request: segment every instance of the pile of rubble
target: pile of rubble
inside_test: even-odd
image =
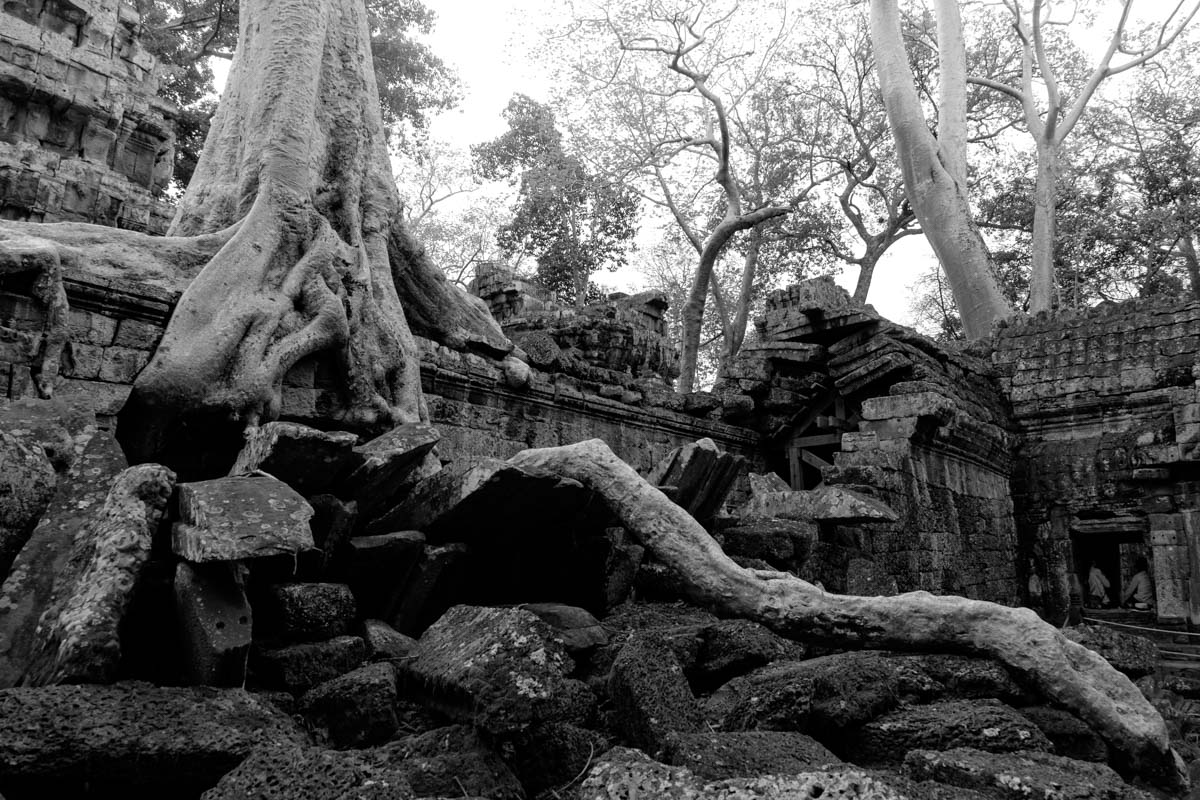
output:
[[[678,582],[583,484],[508,461],[480,459],[442,465],[436,457],[437,431],[425,424],[404,425],[373,440],[278,422],[253,430],[228,477],[180,483],[165,466],[126,464],[112,436],[87,416],[52,401],[19,401],[0,408],[0,665],[0,717],[0,792],[10,800],[37,795],[238,798],[793,798],[1135,798],[1152,796],[1122,780],[1137,772],[1070,710],[1054,707],[997,662],[965,655],[846,651],[786,639],[750,620],[724,619],[679,601]],[[755,476],[750,500],[731,517],[721,506],[744,464],[704,439],[670,456],[648,478],[707,526],[740,564],[821,578],[811,555],[839,523],[871,524],[895,518],[882,503],[839,486],[797,493],[771,477]]]

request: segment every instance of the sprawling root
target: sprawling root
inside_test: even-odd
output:
[[[731,615],[754,619],[787,636],[862,646],[966,652],[992,657],[1037,688],[1049,700],[1071,710],[1093,726],[1125,760],[1128,767],[1159,784],[1178,789],[1188,781],[1177,755],[1170,749],[1165,722],[1135,686],[1093,651],[1070,641],[1028,609],[1015,609],[987,602],[916,592],[889,597],[833,596],[792,575],[745,570],[727,557],[703,527],[625,464],[599,439],[574,445],[523,451],[510,460],[519,466],[539,468],[579,481],[602,496],[625,527],[661,560],[684,577],[692,600]]]

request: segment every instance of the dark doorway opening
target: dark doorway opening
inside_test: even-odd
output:
[[[1125,587],[1135,571],[1134,564],[1139,556],[1146,556],[1148,560],[1150,555],[1141,531],[1121,531],[1123,532],[1076,534],[1072,536],[1072,548],[1075,571],[1083,585],[1085,596],[1085,605],[1090,605],[1089,588],[1089,574],[1093,561],[1110,581],[1109,597],[1112,604],[1119,605]]]

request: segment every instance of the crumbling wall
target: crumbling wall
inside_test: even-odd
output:
[[[1071,317],[1039,318],[1014,323],[995,335],[993,360],[1002,385],[1012,402],[1014,428],[1022,443],[1016,452],[1012,489],[1022,544],[1054,591],[1057,604],[1065,603],[1068,573],[1085,571],[1090,560],[1098,557],[1109,578],[1128,578],[1133,555],[1148,555],[1159,589],[1159,618],[1180,619],[1188,614],[1189,593],[1183,589],[1191,572],[1200,498],[1200,302],[1164,304],[1160,301],[1138,301],[1121,304],[1104,304]]]
[[[159,198],[171,175],[174,145],[173,106],[156,96],[155,61],[134,36],[139,17],[131,7],[119,0],[11,0],[0,7],[0,218],[42,222],[83,221],[157,233],[165,231],[172,209]]]

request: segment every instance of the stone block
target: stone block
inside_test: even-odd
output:
[[[692,693],[681,667],[672,650],[660,635],[647,632],[632,635],[615,659],[608,679],[608,694],[613,707],[615,725],[625,739],[651,754],[660,753],[666,745],[669,735],[674,732],[698,733],[705,728],[700,707]]]
[[[710,781],[737,778],[756,778],[762,775],[792,775],[813,771],[843,761],[813,738],[801,733],[776,731],[706,732],[692,733],[670,733],[661,759],[665,764],[688,768],[693,774]]]
[[[345,496],[351,496],[358,502],[360,511],[366,518],[393,505],[398,491],[404,484],[406,478],[432,450],[441,437],[433,426],[425,423],[405,423],[353,450],[360,460],[359,466],[345,479]]]
[[[900,764],[910,750],[945,750],[957,747],[970,747],[995,753],[1010,753],[1016,751],[1052,751],[1052,745],[1038,727],[1014,709],[994,700],[950,700],[924,705],[905,706],[867,723],[853,736],[852,751],[859,763]]]
[[[51,461],[37,442],[24,441],[6,430],[0,430],[0,580],[7,576],[11,563],[25,543],[54,494],[58,479]]]
[[[246,443],[230,471],[230,475],[247,475],[259,469],[286,483],[304,496],[331,492],[359,461],[353,451],[358,439],[354,434],[342,431],[323,431],[291,422],[270,422],[248,432]]]
[[[738,515],[744,519],[779,519],[828,522],[851,524],[870,522],[894,522],[899,518],[895,511],[876,499],[840,486],[823,484],[815,490],[764,492],[753,497],[738,510]]]
[[[300,711],[309,722],[327,730],[332,743],[339,748],[368,746],[386,741],[397,731],[398,722],[394,708],[398,697],[395,671],[389,663],[375,663],[364,666],[314,687],[301,698],[299,704]]]
[[[153,351],[157,346],[165,329],[160,325],[135,319],[127,318],[120,321],[113,340],[113,345],[145,351]]]
[[[105,382],[125,384],[132,384],[137,375],[149,360],[150,352],[143,350],[137,350],[125,347],[112,346],[104,348],[103,355],[98,377]]]
[[[525,603],[520,607],[531,612],[552,628],[570,655],[575,656],[607,644],[609,640],[609,635],[599,620],[586,610],[578,607],[557,603]]]
[[[367,659],[367,646],[362,638],[355,636],[341,636],[325,641],[292,645],[274,649],[264,649],[252,653],[251,664],[255,679],[265,686],[284,689],[294,694],[302,694],[316,686],[358,668]]]
[[[252,637],[253,614],[245,592],[243,568],[235,563],[190,564],[181,560],[175,568],[174,595],[186,660],[184,671],[190,681],[197,684],[223,686],[241,686],[245,684],[247,659]]]
[[[417,640],[398,632],[388,624],[379,619],[364,619],[361,628],[361,635],[366,643],[369,657],[376,660],[392,660],[410,657],[417,644]]]
[[[1103,739],[1089,726],[1069,711],[1047,706],[1035,706],[1020,709],[1020,713],[1040,729],[1053,746],[1053,752],[1058,755],[1082,761],[1106,763],[1108,759],[1108,748]]]
[[[104,353],[104,347],[72,342],[68,342],[64,360],[63,376],[89,380],[95,379],[99,376]]]
[[[461,599],[461,586],[464,580],[465,563],[470,551],[466,544],[457,543],[436,547],[427,547],[410,578],[395,595],[392,601],[395,609],[389,620],[395,629],[409,635],[417,635],[457,601]]]
[[[87,380],[78,380],[71,378],[61,379],[55,390],[55,397],[69,402],[83,405],[99,417],[114,417],[125,404],[131,391],[130,385]]]
[[[244,800],[252,797],[261,800],[328,800],[353,798],[357,800],[405,800],[414,796],[401,765],[371,762],[367,754],[359,751],[336,751],[293,744],[266,743],[256,749],[235,769],[225,775],[216,786],[204,793],[203,800]]]
[[[193,562],[226,561],[282,554],[294,554],[312,547],[313,543],[309,522],[313,514],[312,508],[299,494],[282,482],[268,477],[233,477],[181,484],[179,488],[179,521],[173,526],[172,537],[173,548],[178,555]]]
[[[400,531],[391,533],[351,538],[340,550],[338,557],[338,574],[345,577],[364,616],[390,617],[395,612],[412,575],[421,561],[424,553],[425,535],[417,531]]]
[[[744,468],[745,458],[722,452],[711,439],[705,438],[674,450],[660,461],[646,478],[650,484],[660,486],[668,485],[676,487],[677,493],[674,501],[704,525],[709,523],[723,504],[727,495]]]
[[[452,725],[395,740],[366,753],[373,763],[394,764],[406,777],[418,797],[475,797],[493,800],[522,800],[527,796],[521,784],[500,756],[485,743],[472,725]]]
[[[261,598],[259,635],[267,637],[277,636],[290,641],[313,641],[327,639],[345,634],[352,628],[357,614],[355,599],[348,585],[337,583],[289,583],[272,585]]]
[[[999,792],[1001,797],[1068,797],[1083,800],[1150,800],[1151,796],[1127,784],[1107,765],[1082,762],[1043,752],[1013,753],[993,753],[970,748],[958,748],[941,752],[926,750],[912,750],[904,760],[904,774],[918,781],[931,780],[968,790]]]

